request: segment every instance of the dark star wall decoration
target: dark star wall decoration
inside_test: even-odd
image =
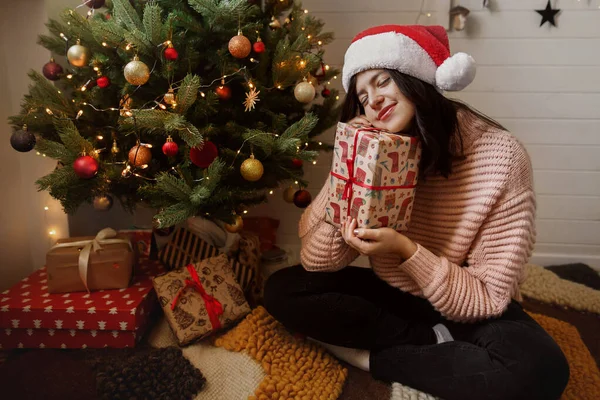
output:
[[[558,9],[552,9],[551,2],[552,1],[548,0],[548,2],[545,9],[541,10],[535,10],[536,12],[542,16],[542,20],[540,24],[540,28],[544,23],[549,22],[552,26],[556,27],[555,16],[562,10]]]

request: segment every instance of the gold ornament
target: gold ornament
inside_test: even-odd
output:
[[[288,203],[293,203],[294,201],[294,196],[296,192],[296,189],[293,187],[291,186],[284,190],[283,197],[284,201]]]
[[[294,90],[294,94],[296,99],[300,102],[305,104],[310,102],[315,99],[316,92],[314,86],[309,82],[305,79],[305,80],[297,85]]]
[[[141,61],[140,61],[138,56],[136,55],[133,60],[126,65],[124,69],[124,75],[127,81],[131,84],[137,86],[143,85],[149,80],[150,76],[150,71],[147,65]]]
[[[234,222],[233,224],[229,224],[225,223],[224,225],[226,230],[231,233],[236,233],[240,232],[243,228],[243,219],[240,215],[235,215],[234,218]]]
[[[78,38],[77,44],[72,46],[68,49],[67,56],[68,60],[70,64],[76,67],[83,67],[87,65],[89,61],[91,54],[89,49],[85,47],[80,44],[80,40]]]
[[[255,159],[253,154],[251,154],[250,158],[246,159],[242,164],[240,168],[241,175],[248,181],[253,182],[258,181],[262,176],[264,172],[264,168],[262,164],[259,160]]]
[[[228,46],[229,52],[236,58],[241,59],[246,57],[250,54],[252,47],[250,40],[242,34],[241,29],[237,35],[230,39]]]
[[[113,143],[111,149],[111,153],[114,155],[118,154],[120,150],[117,145],[117,141],[115,140],[113,140]]]
[[[163,98],[165,103],[171,105],[176,104],[176,101],[174,91],[172,88],[169,88],[167,93],[163,96],[165,97]]]
[[[272,16],[271,21],[269,24],[270,27],[274,29],[278,29],[281,28],[281,24],[278,19],[275,18],[275,16]]]
[[[111,196],[107,195],[99,195],[94,198],[93,202],[93,206],[95,210],[100,211],[107,211],[111,208],[113,204],[113,200]]]
[[[246,99],[243,104],[245,105],[245,111],[247,112],[254,109],[256,105],[256,103],[261,100],[258,98],[258,94],[260,94],[260,90],[258,92],[254,86],[250,91],[250,92],[246,93]]]
[[[128,158],[130,164],[139,167],[149,164],[152,158],[151,150],[144,145],[139,144],[132,147],[129,152]]]

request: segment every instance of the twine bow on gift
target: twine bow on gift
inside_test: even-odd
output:
[[[102,245],[123,243],[128,245],[131,251],[133,251],[133,249],[130,241],[126,239],[116,239],[117,233],[113,228],[105,228],[100,230],[94,239],[55,244],[50,250],[58,248],[78,247],[82,247],[79,256],[78,263],[79,275],[88,293],[90,292],[87,279],[88,273],[89,258],[92,251],[96,252],[102,249]]]
[[[205,304],[208,315],[214,330],[221,328],[221,324],[219,318],[219,316],[223,314],[223,308],[221,303],[215,298],[206,292],[198,276],[197,272],[192,264],[188,264],[186,267],[192,278],[192,279],[186,279],[185,284],[177,293],[171,304],[171,309],[173,311],[182,293],[189,287],[195,289],[201,296]]]

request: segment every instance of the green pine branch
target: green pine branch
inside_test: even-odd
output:
[[[125,34],[125,38],[132,47],[138,52],[142,55],[150,57],[154,57],[154,47],[150,41],[147,38],[143,31],[136,28],[128,30]]]
[[[216,0],[188,0],[189,5],[195,10],[202,15],[205,21],[214,28],[230,28],[225,25],[227,23],[237,26],[239,19],[247,20],[255,18],[260,9],[256,6],[249,4],[247,0],[230,0],[226,1]]]
[[[269,157],[272,153],[276,145],[276,138],[271,134],[257,130],[251,130],[246,131],[243,135],[243,139],[249,143],[254,146],[255,150],[260,149],[260,153],[265,157]]]
[[[196,207],[189,203],[177,203],[165,208],[155,216],[155,223],[158,228],[162,228],[176,225],[183,222],[192,216],[196,215]]]
[[[120,119],[121,128],[126,131],[133,131],[142,129],[149,133],[164,135],[164,133],[175,135],[182,138],[190,147],[198,146],[203,143],[203,138],[197,128],[185,119],[183,115],[177,114],[162,110],[151,110],[132,110],[132,117],[124,117]]]
[[[73,156],[72,152],[68,151],[64,145],[60,143],[51,140],[47,140],[43,138],[40,138],[36,140],[35,150],[51,158],[56,159],[66,165],[70,164],[77,158]]]
[[[114,8],[113,11],[114,13],[113,18],[122,23],[130,30],[135,30],[133,29],[141,30],[143,29],[143,25],[141,20],[134,7],[130,4],[129,0],[112,0]]]
[[[126,30],[114,20],[104,21],[95,19],[90,21],[90,25],[92,33],[97,42],[104,43],[113,48],[119,47],[124,41]]]
[[[157,46],[163,42],[163,37],[162,33],[163,27],[161,16],[162,11],[161,7],[156,4],[150,3],[144,8],[143,19],[143,23],[145,32],[149,41],[155,46]]]
[[[95,154],[93,144],[81,136],[78,130],[72,121],[68,119],[60,119],[56,118],[54,121],[54,125],[65,148],[67,150],[76,157],[84,152],[88,155]]]
[[[193,16],[186,12],[179,10],[172,10],[169,14],[165,23],[163,26],[163,37],[166,37],[169,29],[181,28],[181,29],[199,34],[204,33],[203,27]]]
[[[157,178],[156,186],[166,195],[171,196],[172,198],[181,202],[185,202],[189,201],[192,190],[184,180],[176,177],[171,174],[167,173],[161,173]]]
[[[78,38],[80,40],[82,45],[89,47],[96,46],[97,43],[91,30],[90,24],[88,19],[71,9],[67,9],[61,13],[61,17],[65,24],[67,24],[62,26],[67,28],[63,32],[68,39],[69,46],[75,45]]]
[[[281,136],[283,138],[302,138],[307,137],[314,128],[318,122],[318,118],[315,114],[311,113],[307,113],[304,117],[295,123],[290,126]]]
[[[184,79],[177,93],[177,103],[176,112],[181,114],[185,114],[188,110],[195,102],[197,98],[198,91],[200,87],[200,80],[198,76],[194,75],[188,74]]]
[[[42,75],[36,71],[32,70],[28,75],[33,82],[33,83],[29,88],[29,96],[26,100],[29,109],[36,108],[46,109],[47,108],[54,112],[60,112],[69,115],[74,115],[76,112],[71,104],[59,91],[55,86]]]

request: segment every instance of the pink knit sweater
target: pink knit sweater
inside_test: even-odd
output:
[[[448,179],[440,176],[430,176],[418,183],[409,230],[403,233],[416,243],[418,248],[415,254],[406,261],[393,254],[369,257],[370,264],[376,274],[392,286],[409,293],[426,298],[447,318],[459,321],[472,321],[499,315],[504,311],[512,298],[521,299],[518,286],[522,278],[524,266],[531,254],[535,239],[534,219],[536,206],[530,159],[524,147],[508,132],[496,129],[469,112],[461,110],[458,115],[465,156],[452,163],[453,172]],[[346,244],[337,228],[324,221],[328,188],[326,184],[302,216],[299,225],[299,234],[302,240],[301,259],[304,268],[310,271],[336,271],[348,265],[360,255]]]

